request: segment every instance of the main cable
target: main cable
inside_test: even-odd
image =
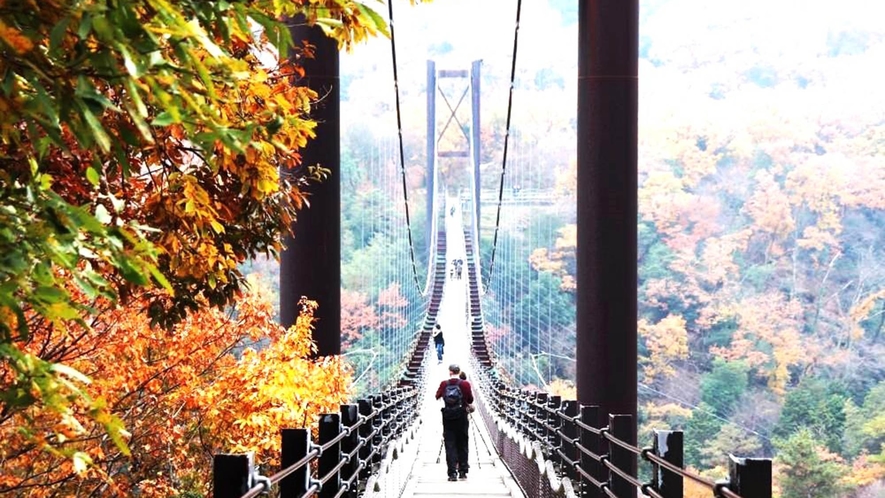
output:
[[[498,235],[500,224],[502,201],[504,185],[504,179],[507,163],[507,157],[511,120],[513,95],[517,57],[518,39],[522,0],[518,0],[517,4],[516,21],[514,34],[510,83],[505,131],[502,165],[499,188],[495,229],[486,288],[490,282],[494,267]]]
[[[395,92],[395,99],[399,152],[399,158],[402,181],[406,223],[408,235],[409,249],[413,276],[417,291],[419,295],[423,292],[419,282],[415,257],[415,252],[412,234],[408,196],[406,174],[404,160],[404,152],[399,91],[394,29],[393,0],[388,0],[392,61]],[[429,191],[427,195],[432,195]]]

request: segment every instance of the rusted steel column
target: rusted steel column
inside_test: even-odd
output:
[[[314,46],[314,58],[299,60],[305,71],[305,77],[297,83],[305,84],[322,98],[311,109],[310,118],[317,121],[316,136],[301,152],[303,166],[318,165],[330,170],[330,174],[323,182],[310,186],[310,207],[299,212],[297,223],[293,228],[296,236],[285,240],[286,249],[281,253],[280,284],[280,310],[282,326],[289,327],[295,323],[299,312],[297,304],[301,296],[317,301],[319,305],[315,315],[318,319],[313,334],[318,356],[340,355],[340,118],[339,53],[337,41],[326,36],[320,28],[307,26],[302,19],[292,19],[291,35],[297,47],[305,41]]]
[[[638,0],[588,0],[579,2],[579,14],[577,220],[577,393],[579,403],[599,406],[601,413],[632,415],[631,445],[636,443],[637,383],[637,334],[636,311],[637,287],[636,249],[637,203],[637,103],[638,81]]]

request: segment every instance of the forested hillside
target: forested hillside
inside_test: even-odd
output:
[[[848,3],[833,14],[821,4],[810,3],[799,12],[785,5],[746,5],[707,12],[694,2],[655,2],[643,17],[640,156],[639,297],[645,391],[649,417],[679,424],[679,409],[665,415],[657,389],[696,404],[684,424],[689,431],[688,462],[704,469],[720,463],[723,450],[738,447],[776,455],[783,466],[779,481],[786,496],[840,496],[883,475],[882,421],[885,366],[882,332],[885,301],[885,195],[885,96],[874,84],[871,69],[885,55],[884,30],[872,22],[871,4]],[[789,24],[794,30],[772,29]]]
[[[885,144],[885,99],[879,68],[885,56],[884,8],[873,2],[803,3],[753,1],[712,6],[699,0],[648,0],[641,3],[638,267],[642,434],[654,426],[686,429],[686,463],[718,477],[727,452],[776,456],[776,480],[782,497],[879,496],[885,471]],[[501,361],[521,383],[567,390],[574,373],[574,269],[576,2],[555,0],[523,6],[506,191],[542,191],[557,198],[552,207],[504,211],[495,268],[506,277],[491,283],[490,294],[505,310],[488,317]],[[453,0],[402,11],[401,73],[407,164],[411,185],[423,186],[425,111],[425,58],[456,65],[483,58],[482,168],[484,189],[498,194],[515,8],[510,2],[483,2],[480,7]],[[394,136],[393,83],[379,75],[390,74],[389,45],[375,44],[345,60],[347,146],[355,151],[370,139]],[[483,256],[490,254],[495,211],[484,209]]]

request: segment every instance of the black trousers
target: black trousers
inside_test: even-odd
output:
[[[446,459],[448,475],[456,475],[459,471],[466,473],[469,468],[468,460],[469,428],[469,421],[466,413],[457,418],[449,420],[443,419],[443,435],[446,453]]]

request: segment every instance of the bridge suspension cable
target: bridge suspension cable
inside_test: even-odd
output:
[[[405,210],[406,225],[408,237],[409,249],[413,277],[416,288],[420,295],[423,291],[419,279],[415,257],[415,252],[411,226],[408,193],[404,160],[404,151],[402,129],[401,110],[399,92],[394,26],[393,0],[389,0],[388,5],[391,45],[392,63],[395,93],[395,100],[397,127],[400,173],[401,171],[403,199]],[[430,191],[427,195],[432,195]]]
[[[486,284],[482,287],[486,289],[491,280],[494,267],[498,236],[500,225],[501,212],[504,184],[504,177],[506,172],[508,148],[511,124],[513,95],[515,78],[518,44],[518,37],[522,4],[522,0],[518,0],[516,12],[516,21],[514,29],[514,34],[508,102],[505,131],[502,163],[498,195],[496,220],[490,262]],[[476,203],[480,202],[477,198]]]

